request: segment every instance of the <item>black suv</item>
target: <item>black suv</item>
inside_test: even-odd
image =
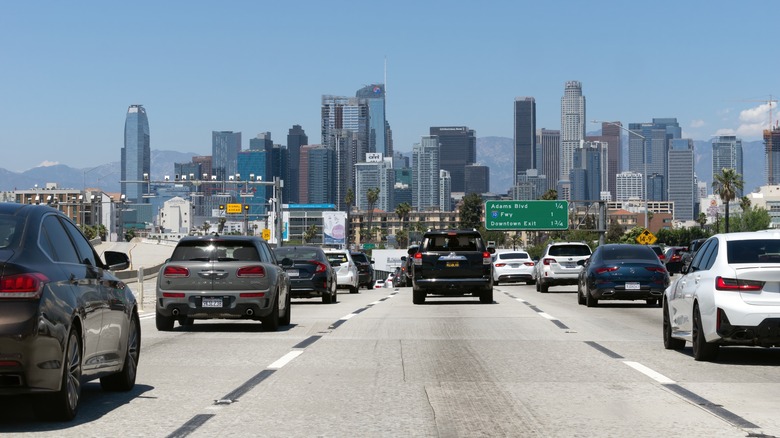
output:
[[[417,246],[412,246],[407,249],[407,256],[402,257],[401,273],[402,277],[399,283],[395,283],[402,287],[407,287],[412,285],[412,280],[413,270],[412,266],[414,258],[414,254],[417,252],[418,248]]]
[[[471,295],[478,296],[481,303],[493,303],[492,255],[494,248],[487,249],[479,231],[453,230],[427,231],[423,236],[422,243],[412,255],[411,253],[413,270],[412,281],[414,304],[421,304],[425,302],[427,295],[454,296]]]
[[[368,289],[372,289],[374,284],[374,269],[372,265],[375,262],[369,258],[368,255],[362,252],[354,251],[350,253],[350,254],[358,270],[358,289],[362,286],[366,287]]]

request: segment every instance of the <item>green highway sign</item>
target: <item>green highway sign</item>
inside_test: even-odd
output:
[[[485,229],[490,230],[568,230],[568,201],[548,200],[527,201],[523,200],[510,200],[508,201],[486,201],[485,206]]]
[[[373,243],[364,243],[366,244],[362,244],[362,248],[365,249],[373,249],[375,248],[375,244]]]

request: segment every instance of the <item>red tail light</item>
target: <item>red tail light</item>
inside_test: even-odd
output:
[[[607,272],[613,272],[619,269],[619,267],[615,266],[612,266],[608,267],[603,267],[595,269],[596,274],[601,274]]]
[[[484,251],[483,254],[483,265],[491,265],[492,263],[492,257],[490,253],[486,251]]]
[[[715,283],[716,290],[731,291],[759,291],[763,289],[764,283],[760,281],[744,280],[726,278],[718,276]]]
[[[250,293],[241,293],[238,295],[242,298],[260,298],[264,297],[265,293],[261,292],[254,292]]]
[[[163,272],[163,277],[189,277],[189,271],[187,268],[179,266],[166,266]]]
[[[536,265],[532,262],[524,262],[524,265],[527,266],[534,266]]]
[[[671,256],[670,259],[671,262],[675,262],[680,261],[681,257],[679,254],[675,254]]]
[[[167,292],[163,292],[162,294],[163,298],[185,298],[185,293],[177,293]]]
[[[313,260],[309,262],[313,264],[317,267],[315,269],[315,273],[322,273],[327,271],[327,266],[324,264],[320,262]]]
[[[496,263],[495,266],[498,267],[502,267],[506,266],[506,263]]]
[[[262,266],[256,265],[248,266],[242,267],[238,269],[236,275],[239,277],[265,277],[265,270]]]
[[[552,263],[556,263],[556,260],[553,258],[547,258],[543,259],[543,264],[548,266]]]
[[[649,271],[654,272],[665,273],[666,271],[667,270],[663,267],[659,267],[661,266],[657,267],[644,267]]]
[[[418,252],[419,253],[415,253],[414,256],[415,259],[422,259],[422,253]]]
[[[24,274],[12,275],[0,277],[0,298],[23,298],[34,299],[40,297],[43,285],[50,280],[42,273],[28,273]]]

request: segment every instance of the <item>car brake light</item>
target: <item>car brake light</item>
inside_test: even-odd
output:
[[[547,258],[543,259],[543,264],[548,266],[552,263],[556,263],[556,260],[553,258]]]
[[[681,256],[677,254],[670,256],[670,261],[675,262],[680,260]]]
[[[414,254],[414,265],[417,266],[422,266],[422,253],[418,252]]]
[[[265,277],[265,270],[262,266],[258,265],[253,265],[251,266],[247,266],[239,268],[236,273],[237,277]]]
[[[595,271],[597,274],[601,274],[607,272],[613,272],[619,269],[619,267],[615,266],[611,266],[609,267],[603,267],[595,269]]]
[[[315,273],[319,273],[326,272],[327,268],[326,265],[320,262],[312,260],[312,261],[309,262],[313,264],[316,266],[315,271]]]
[[[187,268],[179,266],[166,266],[163,272],[163,277],[189,277],[189,271]]]
[[[167,292],[163,292],[162,294],[163,298],[183,298],[185,297],[185,293],[177,293]]]
[[[265,293],[261,292],[254,292],[250,293],[241,293],[238,295],[242,298],[260,298],[264,297]]]
[[[716,276],[715,286],[716,290],[731,291],[758,291],[763,290],[764,282],[758,281],[727,278]]]
[[[532,262],[524,262],[524,265],[527,266],[534,266],[536,265]]]
[[[506,263],[496,263],[495,266],[498,267],[502,267],[506,266]]]
[[[657,267],[645,267],[646,270],[653,272],[665,273],[666,271],[667,270],[663,267],[659,267],[661,266]]]
[[[0,277],[0,298],[29,298],[34,299],[39,297],[44,284],[50,280],[42,273],[25,273]]]
[[[484,251],[483,254],[483,265],[488,265],[492,264],[492,257],[490,253],[486,251]]]

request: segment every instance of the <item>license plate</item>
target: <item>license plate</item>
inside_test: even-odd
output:
[[[287,272],[290,277],[298,277],[299,275],[299,271],[297,270],[288,270]]]
[[[518,264],[510,264],[509,267],[512,268],[518,268],[521,266]]]
[[[459,262],[447,262],[446,265],[446,267],[459,267]]]
[[[222,298],[209,298],[207,297],[202,299],[202,307],[207,308],[219,308],[223,307],[223,302]]]
[[[628,290],[640,290],[640,283],[626,283],[625,285],[625,289]]]

